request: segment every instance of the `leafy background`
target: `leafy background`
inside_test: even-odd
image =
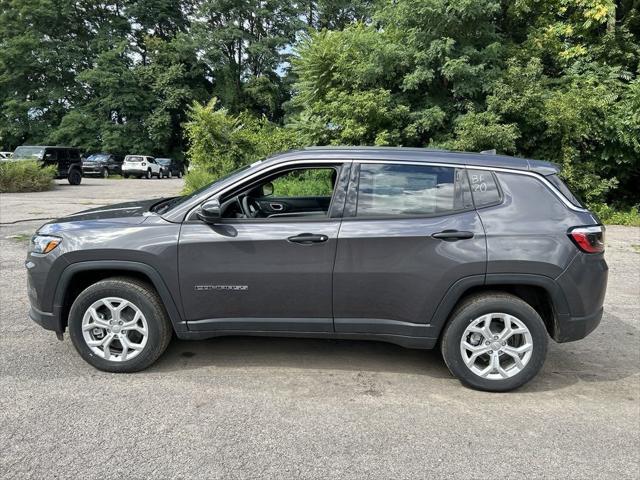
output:
[[[69,144],[89,152],[140,153],[187,158],[194,168],[187,178],[188,191],[236,167],[278,151],[311,144],[394,145],[443,148],[473,151],[495,148],[498,152],[559,162],[571,187],[599,213],[623,223],[636,219],[640,195],[640,84],[638,73],[640,54],[640,0],[607,1],[601,0],[397,0],[393,2],[358,1],[213,0],[0,0],[0,148],[10,150],[21,144]]]

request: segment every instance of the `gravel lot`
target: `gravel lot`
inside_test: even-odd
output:
[[[0,478],[9,478],[299,478],[640,478],[640,228],[610,227],[607,233],[607,259],[611,269],[605,316],[599,329],[582,342],[559,345],[551,342],[546,366],[536,380],[513,394],[489,394],[466,389],[450,376],[438,352],[413,351],[387,344],[371,342],[254,338],[222,338],[199,342],[173,341],[165,355],[150,370],[132,375],[106,374],[93,369],[78,357],[67,336],[62,343],[29,320],[23,263],[28,238],[44,220],[10,223],[31,218],[45,218],[130,199],[175,195],[182,188],[182,180],[85,180],[78,188],[59,182],[55,190],[45,193],[0,195],[0,403]]]

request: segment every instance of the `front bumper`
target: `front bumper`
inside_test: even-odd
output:
[[[44,329],[53,331],[57,333],[63,333],[64,329],[61,322],[60,315],[56,315],[55,313],[45,312],[39,310],[33,306],[31,306],[29,312],[29,318],[33,321],[39,325]]]
[[[83,165],[82,170],[83,175],[101,175],[105,167],[101,165]]]

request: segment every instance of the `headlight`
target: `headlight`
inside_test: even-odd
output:
[[[34,235],[31,240],[31,251],[34,253],[43,254],[47,254],[53,250],[61,243],[62,239],[54,236]]]

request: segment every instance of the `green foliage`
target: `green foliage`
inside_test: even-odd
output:
[[[185,192],[190,192],[240,167],[262,159],[272,154],[300,146],[294,132],[275,125],[264,118],[258,119],[246,113],[233,115],[225,108],[216,108],[217,99],[214,98],[206,104],[194,103],[189,109],[189,120],[184,126],[190,144],[188,155],[192,169],[186,176]]]
[[[273,182],[274,190],[273,195],[277,197],[298,197],[331,196],[333,189],[332,174],[336,171],[332,169],[312,169],[308,170],[303,170],[289,173],[278,178]]]
[[[615,208],[606,204],[589,204],[589,208],[595,213],[597,214],[600,219],[604,224],[613,225],[640,226],[640,210],[638,205],[630,208]]]
[[[471,151],[495,149],[499,152],[553,161],[562,165],[564,178],[581,197],[592,204],[606,201],[629,205],[637,203],[640,178],[640,84],[637,76],[640,59],[639,28],[633,2],[614,3],[607,0],[518,1],[514,3],[489,0],[399,0],[390,4],[382,4],[374,11],[375,24],[352,24],[340,31],[312,32],[298,44],[293,72],[297,77],[290,124],[307,143],[326,144],[432,146]]]
[[[48,190],[50,189],[57,170],[55,166],[42,167],[40,163],[36,161],[19,160],[21,161],[6,161],[0,162],[0,193],[33,192]]]

